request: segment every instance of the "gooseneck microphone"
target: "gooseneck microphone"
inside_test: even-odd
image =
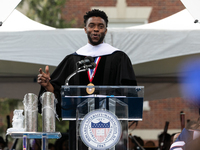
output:
[[[84,58],[84,60],[79,61],[76,63],[80,65],[85,64],[89,64],[95,61],[94,60],[91,56],[90,56],[88,56]]]
[[[96,67],[96,63],[94,63],[94,59],[92,57],[88,56],[89,57],[85,57],[85,59],[77,62],[76,65],[82,65],[82,66],[78,68],[77,66],[77,69],[70,75],[69,75],[65,81],[65,84],[68,85],[69,81],[72,77],[78,73],[89,70],[90,69],[94,69]]]
[[[96,67],[96,63],[92,62],[92,63],[88,65],[84,65],[81,67],[79,68],[82,69],[88,69],[86,70],[90,69],[94,69]]]

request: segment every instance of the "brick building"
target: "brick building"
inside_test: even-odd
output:
[[[129,19],[136,22],[140,21],[144,23],[150,23],[162,19],[178,12],[184,9],[185,8],[183,4],[182,4],[180,0],[108,0],[83,0],[85,1],[79,0],[67,0],[65,5],[63,9],[62,10],[62,17],[68,22],[74,21],[74,22],[71,27],[83,27],[83,14],[92,8],[98,8],[102,9],[108,14],[109,20],[116,19],[116,18],[122,21],[128,21],[124,19]],[[116,7],[117,11],[114,10]],[[126,18],[121,18],[125,16]],[[124,15],[122,14],[127,13]]]

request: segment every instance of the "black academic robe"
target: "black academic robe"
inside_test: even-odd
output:
[[[116,51],[111,54],[102,56],[98,65],[95,76],[92,82],[95,85],[128,85],[135,86],[137,85],[135,76],[133,68],[131,62],[129,58],[124,52],[120,51]],[[62,85],[65,85],[65,81],[67,77],[73,73],[76,69],[76,63],[81,60],[82,60],[86,57],[85,56],[81,56],[76,54],[76,52],[65,57],[61,63],[60,63],[52,74],[51,77],[51,81],[50,81],[54,88],[54,94],[55,94],[58,101],[56,108],[57,113],[60,118],[61,116],[61,102],[60,89]],[[84,85],[86,86],[90,82],[88,77],[87,72],[80,72],[71,78],[69,82],[69,85]],[[42,86],[39,94],[39,98],[45,90]],[[41,104],[39,100],[38,102],[39,107],[39,111],[41,114]]]
[[[137,85],[136,81],[135,76],[131,62],[129,58],[124,52],[120,51],[116,51],[111,54],[102,56],[98,65],[95,76],[91,82],[95,85],[128,85],[135,86]],[[74,53],[73,54],[66,56],[63,60],[57,67],[51,76],[51,81],[50,81],[54,88],[54,93],[58,101],[58,103],[56,107],[56,111],[59,117],[61,117],[61,99],[60,90],[62,85],[65,85],[65,82],[68,76],[72,74],[76,69],[76,63],[81,60],[82,60],[87,56],[76,55],[78,54]],[[69,80],[68,85],[82,85],[86,86],[90,82],[88,77],[87,72],[80,72],[74,76]],[[69,128],[70,128],[69,133],[69,141],[70,149],[76,149],[76,143],[75,145],[76,137],[76,126],[75,121],[70,121]],[[39,94],[39,98],[45,90],[42,86]],[[38,101],[39,111],[41,114],[41,105],[40,101]],[[85,146],[84,150],[88,148],[86,147]]]

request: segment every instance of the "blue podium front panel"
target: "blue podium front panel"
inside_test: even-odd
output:
[[[117,115],[119,119],[128,120],[142,120],[143,108],[143,103],[144,87],[140,86],[62,86],[61,91],[62,100],[61,104],[62,108],[62,116],[63,120],[76,120],[76,111],[77,105],[78,105],[85,101],[89,101],[93,100],[96,104],[94,109],[98,109],[101,108],[101,103],[106,100],[109,102],[114,100],[119,101],[128,105],[128,118],[126,118],[120,117],[124,111],[122,109],[121,111],[121,106],[117,102],[114,109],[118,110],[116,115]],[[94,91],[91,95],[87,93],[88,89],[92,89]],[[111,109],[112,106],[108,106],[107,109]],[[89,107],[86,105],[82,106],[85,107]],[[86,110],[89,108],[83,108]]]

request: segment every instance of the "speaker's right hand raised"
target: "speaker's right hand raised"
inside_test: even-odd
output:
[[[46,66],[45,68],[45,72],[42,71],[42,68],[39,69],[39,72],[37,82],[42,86],[48,91],[53,92],[52,90],[52,86],[50,82],[51,77],[50,79],[50,77],[49,66]]]

